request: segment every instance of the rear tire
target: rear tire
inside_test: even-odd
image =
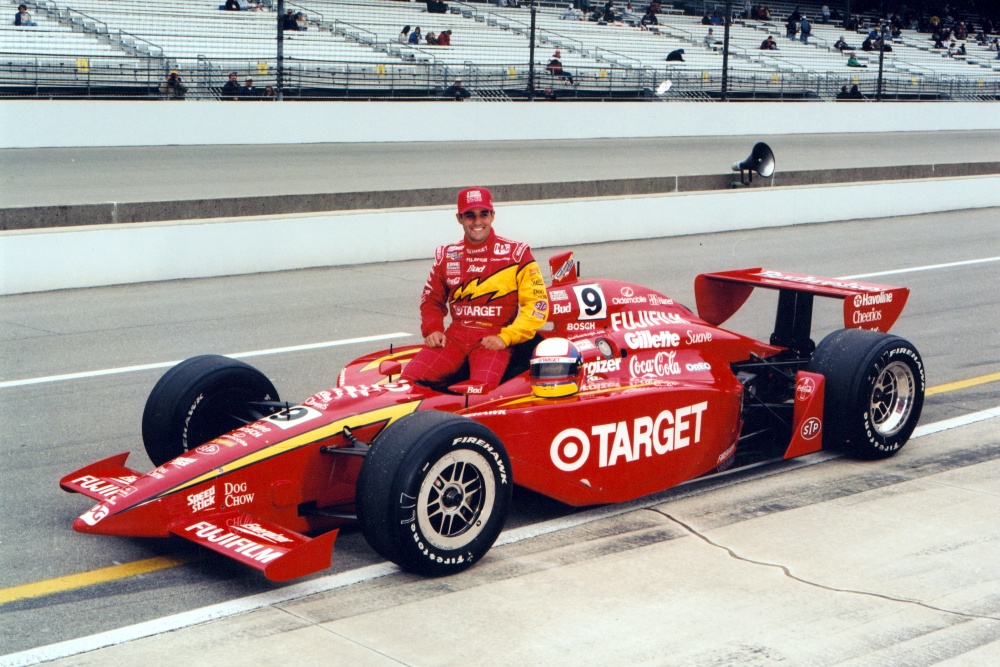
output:
[[[825,378],[824,430],[823,443],[825,448],[842,451],[858,458],[871,460],[885,458],[894,454],[907,442],[917,424],[923,405],[925,386],[924,366],[921,357],[913,345],[901,337],[878,332],[856,329],[841,329],[830,334],[820,342],[808,366],[809,371],[822,374]]]
[[[485,426],[464,417],[437,411],[426,411],[412,414],[391,425],[376,439],[362,465],[356,489],[357,515],[362,532],[369,543],[379,554],[408,571],[433,576],[457,573],[477,562],[488,552],[504,526],[509,507],[513,483],[510,474],[510,461],[500,440]]]
[[[278,394],[270,380],[260,371],[245,363],[219,355],[203,355],[181,362],[164,374],[154,387],[147,400],[142,419],[142,435],[147,454],[154,465],[159,466],[215,438],[274,411],[255,403],[265,401],[278,401]]]

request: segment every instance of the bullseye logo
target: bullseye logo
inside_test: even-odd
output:
[[[805,377],[799,381],[796,391],[798,400],[802,401],[806,400],[810,396],[811,396],[816,387],[815,381],[811,378]]]
[[[553,441],[550,450],[550,457],[554,465],[559,469],[566,472],[575,471],[582,467],[589,457],[590,449],[590,443],[587,434],[577,428],[568,428],[559,433]]]
[[[803,424],[800,431],[803,439],[810,440],[816,437],[821,431],[822,425],[820,420],[815,417],[809,417]]]

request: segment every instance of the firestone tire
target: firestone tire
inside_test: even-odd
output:
[[[357,516],[363,535],[376,552],[408,571],[431,576],[449,575],[462,571],[477,562],[489,551],[505,524],[513,486],[508,455],[499,439],[485,426],[466,418],[438,411],[426,411],[412,414],[389,426],[374,442],[362,465],[356,489]]]
[[[888,457],[896,453],[909,439],[919,419],[924,399],[925,377],[923,362],[915,347],[903,338],[883,333],[856,329],[842,329],[830,334],[819,343],[807,369],[825,375],[824,447],[863,459],[874,460]]]
[[[278,394],[270,380],[262,373],[248,364],[219,355],[203,355],[181,362],[164,374],[154,387],[147,400],[142,419],[142,436],[147,454],[154,465],[159,466],[189,451],[202,444],[273,412],[256,403],[278,401]]]

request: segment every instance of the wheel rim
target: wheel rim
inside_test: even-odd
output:
[[[417,504],[417,522],[422,534],[430,544],[440,549],[452,550],[461,548],[468,544],[480,534],[490,518],[496,498],[495,480],[487,460],[480,454],[467,450],[459,450],[437,460],[427,473],[420,487]]]
[[[882,370],[874,384],[869,409],[873,426],[877,434],[883,437],[889,437],[895,434],[906,425],[913,408],[916,395],[916,385],[913,373],[909,366],[901,362],[897,361],[891,363]]]

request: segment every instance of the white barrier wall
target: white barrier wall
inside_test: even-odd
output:
[[[206,101],[18,101],[0,101],[0,148],[370,142],[572,139],[736,135],[754,136],[791,134],[971,130],[1000,130],[1000,116],[996,103],[735,103],[583,102],[579,103],[371,102],[255,102],[234,107],[232,102]]]
[[[124,224],[0,233],[0,294],[174,279],[232,275],[302,268],[428,258],[435,246],[460,237],[451,206],[170,223]],[[1000,176],[974,177],[747,190],[503,204],[497,211],[497,232],[530,243],[533,248],[726,231],[852,219],[896,216],[949,210],[1000,206]]]

